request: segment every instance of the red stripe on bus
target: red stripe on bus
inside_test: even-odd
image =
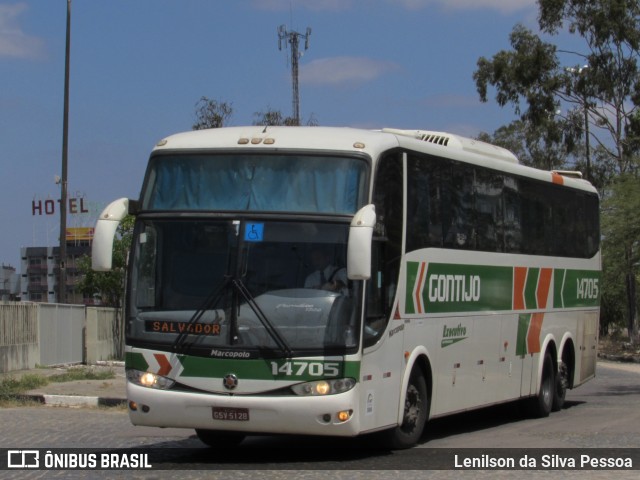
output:
[[[538,353],[541,351],[540,342],[540,335],[543,321],[544,317],[544,313],[533,313],[531,319],[531,321],[528,333],[527,342],[528,354]]]
[[[526,281],[527,271],[528,271],[527,267],[514,267],[513,305],[514,310],[525,310],[524,291]]]
[[[538,308],[542,309],[546,308],[552,275],[552,268],[543,268],[540,270],[540,274],[538,282],[537,297],[537,304]]]

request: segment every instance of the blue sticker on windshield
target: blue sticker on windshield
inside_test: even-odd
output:
[[[244,240],[251,242],[263,242],[264,227],[264,223],[246,223],[245,228],[245,233]]]

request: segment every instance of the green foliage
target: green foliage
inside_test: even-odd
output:
[[[571,168],[571,154],[579,151],[575,144],[568,140],[574,136],[568,129],[575,128],[575,124],[565,121],[559,122],[551,116],[543,122],[539,124],[524,120],[517,120],[496,130],[492,135],[481,133],[477,139],[490,143],[501,146],[513,152],[522,164],[546,170]]]
[[[559,88],[561,80],[557,75],[559,61],[556,56],[556,46],[543,42],[538,36],[521,25],[516,25],[510,35],[511,51],[500,51],[490,60],[482,57],[477,61],[478,68],[473,77],[482,102],[487,102],[488,84],[496,88],[496,101],[501,107],[512,103],[517,114],[522,114],[522,120],[529,120],[535,123],[542,121],[558,108],[555,92]],[[522,112],[522,103],[527,105],[528,109]]]
[[[495,100],[500,106],[512,105],[520,120],[537,129],[545,145],[564,143],[568,147],[580,138],[584,140],[587,130],[574,128],[577,124],[570,116],[586,111],[590,126],[590,140],[616,160],[616,173],[625,173],[637,168],[635,153],[640,145],[640,120],[637,115],[640,96],[640,75],[638,67],[640,36],[640,4],[635,0],[539,0],[539,25],[542,32],[552,36],[556,35],[565,27],[583,41],[583,52],[570,52],[563,50],[520,25],[515,26],[510,37],[511,49],[498,52],[490,59],[483,57],[478,60],[474,78],[481,101],[487,101],[489,85],[495,89]],[[549,116],[559,109],[570,113],[562,113],[556,123],[567,122],[554,130],[549,128]],[[575,57],[574,65],[563,63],[567,57]]]
[[[44,375],[28,373],[18,377],[10,376],[0,379],[0,402],[4,402],[13,398],[19,394],[45,386],[52,382],[56,383],[83,380],[105,380],[115,378],[115,372],[111,369],[102,371],[98,371],[92,368],[83,368],[71,368],[67,372],[53,375]]]
[[[638,213],[640,209],[640,178],[632,175],[622,175],[612,184],[610,194],[603,203],[602,214],[602,232],[603,280],[602,313],[601,317],[604,323],[608,324],[623,325],[625,317],[629,316],[629,308],[638,309],[637,299],[631,300],[635,305],[629,306],[630,292],[626,281],[630,278],[637,280],[638,265],[640,261],[640,217]]]
[[[488,102],[490,86],[495,90],[495,101],[501,106],[511,106],[519,118],[511,124],[500,128],[492,135],[483,134],[480,138],[504,146],[517,154],[523,163],[546,169],[564,167],[586,171],[586,159],[590,160],[589,179],[603,195],[602,226],[603,289],[602,294],[601,325],[622,324],[624,319],[636,322],[632,329],[637,330],[638,303],[636,293],[640,232],[640,161],[640,3],[636,0],[538,0],[540,36],[518,24],[510,35],[511,48],[497,53],[490,58],[479,58],[474,78],[481,101]],[[567,51],[552,43],[550,39],[563,38],[567,32],[581,41],[581,51]]]
[[[86,368],[70,368],[66,373],[55,374],[48,377],[47,380],[51,382],[60,383],[81,380],[106,380],[115,378],[115,373],[112,369],[99,371],[92,368]]]
[[[12,397],[13,395],[44,386],[48,383],[47,379],[43,376],[34,374],[26,374],[19,378],[16,378],[12,376],[5,377],[0,380],[0,401],[4,401]]]
[[[81,279],[76,286],[85,296],[90,297],[97,295],[101,297],[103,306],[120,307],[124,296],[127,262],[132,239],[134,220],[134,216],[127,216],[118,227],[113,249],[113,266],[110,272],[97,272],[92,270],[90,256],[84,256],[78,260],[78,268],[82,274]]]
[[[637,51],[640,44],[640,4],[635,0],[538,0],[540,10],[539,23],[541,29],[548,33],[556,33],[562,28],[566,26],[571,33],[577,33],[587,41],[589,45],[595,48],[608,49],[611,44],[627,45]]]

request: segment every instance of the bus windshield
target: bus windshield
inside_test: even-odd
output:
[[[318,354],[330,352],[343,353],[357,348],[358,285],[351,285],[346,276],[345,261],[348,224],[250,220],[170,219],[147,219],[139,221],[134,239],[133,271],[130,286],[128,341],[139,345],[172,346],[175,351],[193,354],[229,356],[234,352],[248,356],[269,354],[273,355]]]
[[[157,155],[151,158],[150,165],[142,198],[142,210],[185,211],[266,211],[338,214],[354,214],[364,201],[367,165],[362,159],[333,156],[296,155],[198,154],[179,154],[173,155]]]

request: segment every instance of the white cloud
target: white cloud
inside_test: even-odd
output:
[[[40,39],[28,35],[23,32],[18,22],[18,18],[27,8],[26,3],[19,3],[12,5],[0,4],[0,57],[27,58],[32,58],[37,57],[42,53],[43,43]]]
[[[305,84],[310,85],[321,85],[338,86],[360,84],[371,81],[385,74],[398,69],[398,65],[392,62],[376,60],[363,57],[354,57],[342,56],[315,60],[307,64],[302,66],[300,73],[300,81]]]
[[[397,4],[409,10],[418,10],[433,6],[438,6],[448,10],[470,10],[491,9],[496,10],[502,13],[509,13],[537,6],[536,5],[536,0],[386,0],[390,3]]]

